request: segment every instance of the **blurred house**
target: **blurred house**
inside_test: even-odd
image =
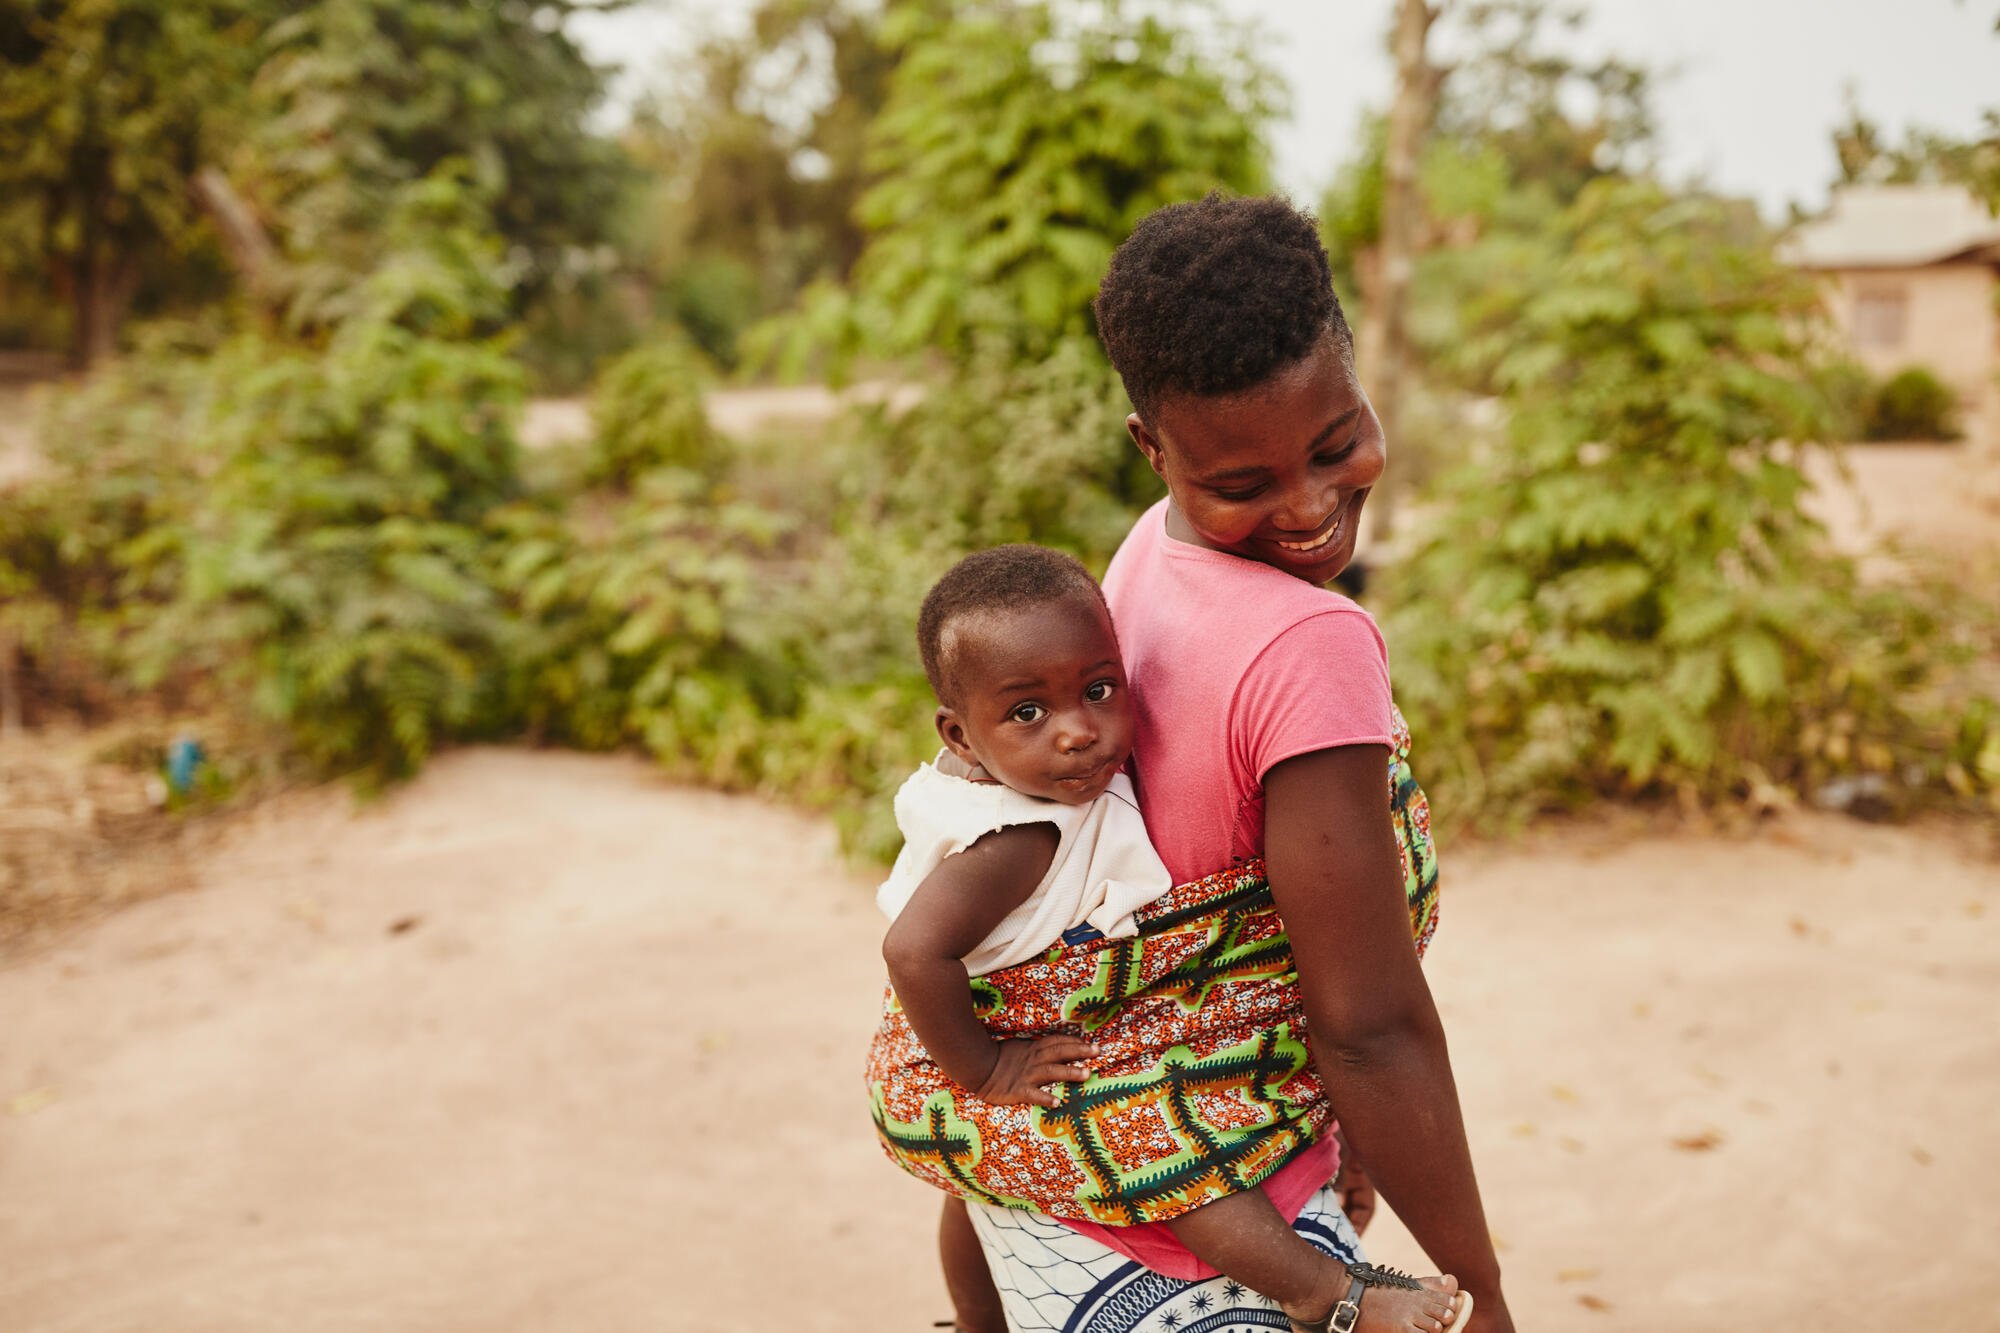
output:
[[[1825,275],[1832,314],[1859,361],[1880,377],[1917,364],[1934,372],[1957,392],[1967,432],[1990,442],[2000,437],[2000,245],[2000,223],[1971,192],[1954,185],[1853,185],[1836,188],[1828,213],[1797,228],[1782,250],[1788,262]]]

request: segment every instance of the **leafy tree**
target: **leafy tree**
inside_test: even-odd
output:
[[[1564,48],[1586,22],[1583,8],[1564,8],[1544,0],[1472,0],[1453,9],[1455,42],[1469,47],[1469,54],[1451,68],[1440,99],[1437,132],[1442,140],[1494,150],[1508,165],[1516,185],[1538,189],[1556,206],[1566,205],[1590,182],[1605,175],[1636,174],[1648,166],[1656,139],[1650,70],[1617,56],[1583,60]]]
[[[246,75],[255,63],[258,28],[271,4],[248,0],[8,0],[0,5],[0,269],[9,270],[67,303],[71,361],[81,367],[116,350],[121,322],[149,271],[185,261],[202,247],[207,232],[189,185],[194,173],[223,149]]]
[[[1851,88],[1847,95],[1845,121],[1832,132],[1841,183],[1907,184],[1916,183],[1953,183],[1969,187],[1994,212],[2000,215],[2000,108],[1986,111],[1979,135],[1965,140],[1923,127],[1910,127],[1900,145],[1889,145],[1878,126],[1863,113]]]
[[[843,279],[864,244],[852,211],[869,177],[863,159],[866,130],[881,109],[896,54],[879,40],[879,10],[847,0],[761,0],[745,32],[704,41],[688,61],[686,94],[644,108],[625,135],[628,150],[652,180],[648,197],[632,212],[622,244],[663,288],[669,310],[713,359],[733,366],[738,335],[750,322],[788,306],[809,281]]]
[[[292,270],[288,309],[293,326],[319,329],[343,317],[339,298],[357,277],[371,272],[380,253],[376,232],[403,188],[449,163],[462,164],[515,271],[511,310],[540,295],[562,270],[602,243],[621,183],[622,159],[615,144],[591,133],[586,120],[602,95],[603,73],[585,59],[563,26],[584,0],[501,0],[477,5],[444,0],[315,0],[269,28],[252,100],[259,132],[236,169],[274,224]]]
[[[1191,24],[1201,5],[1142,6],[1073,0],[965,0],[951,5],[905,5],[892,12],[884,33],[900,52],[884,109],[869,131],[867,166],[879,177],[856,208],[868,239],[846,288],[810,290],[797,315],[762,339],[792,371],[814,350],[900,354],[932,347],[962,357],[984,336],[1000,336],[1026,355],[1040,354],[1062,338],[1090,333],[1089,302],[1113,248],[1148,211],[1218,189],[1255,193],[1268,183],[1261,127],[1274,105],[1271,79],[1244,50],[1200,42]]]
[[[1807,343],[1818,311],[1809,281],[1779,265],[1752,214],[1700,198],[1672,199],[1650,183],[1607,180],[1590,184],[1560,221],[1561,262],[1520,295],[1495,374],[1509,410],[1505,436],[1449,484],[1429,539],[1397,577],[1390,626],[1401,696],[1424,735],[1443,799],[1469,815],[1506,818],[1600,794],[1679,792],[1692,800],[1765,802],[1814,791],[1838,775],[1864,774],[1894,800],[1934,784],[1965,792],[2000,783],[1994,704],[1953,691],[1956,621],[1908,590],[1865,585],[1802,507],[1806,484],[1789,441],[1821,439],[1825,406],[1812,387]]]

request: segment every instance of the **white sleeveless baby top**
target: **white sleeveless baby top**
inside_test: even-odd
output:
[[[996,783],[974,783],[964,776],[971,769],[947,750],[921,767],[899,789],[893,807],[905,842],[889,876],[877,892],[877,905],[893,921],[926,877],[949,855],[961,852],[985,834],[1007,826],[1047,822],[1056,826],[1061,838],[1049,870],[1039,885],[963,961],[970,975],[982,975],[1033,958],[1058,941],[1068,929],[1087,922],[1109,938],[1136,934],[1133,913],[1171,888],[1168,872],[1150,843],[1130,779],[1120,772],[1105,792],[1088,804],[1074,805],[1028,796]]]

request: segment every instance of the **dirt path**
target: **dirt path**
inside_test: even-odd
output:
[[[266,807],[206,856],[197,891],[146,902],[0,970],[0,1328],[12,1333],[246,1333],[250,1330],[924,1330],[946,1307],[926,1251],[935,1201],[876,1156],[856,1083],[880,974],[868,877],[840,868],[824,825],[756,802],[669,788],[640,760],[493,749],[447,754],[412,786],[357,814],[342,791],[310,792]],[[2000,867],[1967,838],[1806,818],[1754,840],[1622,837],[1600,827],[1449,859],[1445,925],[1428,967],[1448,1020],[1478,1158],[1524,1329],[1784,1328],[1855,1323],[1858,1299],[1883,1327],[1991,1328],[2000,1282],[1990,1251],[2000,1047],[1995,1024]],[[1413,1258],[1388,1220],[1370,1237],[1380,1256]]]

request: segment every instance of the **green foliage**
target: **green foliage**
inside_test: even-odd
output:
[[[673,467],[712,477],[726,460],[725,442],[711,427],[702,398],[709,379],[698,352],[676,337],[662,337],[624,354],[605,369],[594,389],[592,411],[595,433],[588,454],[585,477],[590,483],[628,486],[642,473],[658,467]]]
[[[431,338],[397,326],[367,322],[345,325],[321,355],[244,339],[213,358],[200,448],[212,467],[199,506],[153,537],[173,578],[172,598],[133,630],[131,668],[141,684],[193,668],[286,728],[306,757],[327,768],[362,767],[376,779],[403,775],[419,765],[438,737],[471,729],[489,693],[502,627],[495,600],[482,580],[478,523],[517,492],[514,422],[521,394],[520,371],[498,346]]]
[[[664,291],[667,310],[709,358],[728,370],[736,367],[738,342],[745,330],[767,311],[763,305],[758,274],[749,265],[724,255],[696,260],[673,271]]]
[[[289,315],[294,328],[320,328],[346,317],[340,298],[357,276],[378,269],[380,223],[410,185],[451,164],[470,181],[481,211],[473,230],[494,235],[517,269],[510,283],[515,303],[534,300],[582,250],[601,243],[624,179],[616,146],[590,133],[586,122],[602,92],[602,74],[585,60],[564,29],[579,0],[478,4],[442,0],[317,0],[267,28],[251,106],[257,129],[238,170],[275,225],[288,263]]]
[[[863,245],[853,206],[868,181],[862,155],[868,127],[881,108],[895,53],[879,42],[880,7],[857,0],[758,0],[743,29],[703,39],[679,64],[676,94],[642,105],[622,139],[644,178],[617,218],[616,241],[632,271],[643,274],[663,299],[657,313],[678,319],[708,355],[726,369],[738,364],[738,337],[756,321],[791,305],[805,285],[844,278]]]
[[[1959,438],[1957,395],[1929,369],[1912,365],[1887,378],[1870,396],[1864,423],[1864,437],[1871,440],[1945,440]]]
[[[1814,791],[1837,775],[1871,772],[1900,792],[1973,785],[1992,724],[1954,694],[1957,622],[1917,593],[1863,584],[1800,506],[1806,484],[1789,441],[1825,439],[1825,405],[1813,390],[1804,342],[1817,312],[1811,293],[1735,211],[1698,198],[1671,199],[1649,184],[1608,181],[1589,186],[1561,222],[1561,262],[1516,305],[1509,348],[1495,370],[1510,412],[1506,438],[1457,477],[1424,545],[1396,578],[1389,632],[1397,657],[1399,695],[1423,737],[1437,790],[1464,816],[1504,820],[1596,795],[1677,791],[1695,799],[1764,801]]]
[[[1850,87],[1846,102],[1847,120],[1832,133],[1842,183],[1899,184],[1958,184],[1967,187],[1993,211],[2000,214],[2000,108],[1986,110],[1978,135],[1963,139],[1924,127],[1910,126],[1900,146],[1888,143],[1877,124],[1865,117]]]
[[[632,492],[603,508],[587,502],[566,515],[548,506],[516,505],[493,515],[493,579],[515,623],[506,656],[506,713],[536,736],[594,749],[639,744],[676,775],[724,787],[768,791],[834,812],[851,847],[875,856],[893,853],[895,833],[885,798],[935,745],[928,687],[912,666],[910,625],[924,585],[905,562],[893,570],[840,548],[801,547],[793,523],[753,504],[732,500],[684,469],[665,468],[643,475]]]
[[[1126,410],[1117,381],[1094,343],[1076,339],[1059,344],[1043,359],[1022,364],[997,339],[976,346],[964,367],[932,381],[922,401],[902,415],[877,408],[843,474],[843,529],[856,540],[877,540],[894,528],[911,545],[956,555],[994,544],[1034,540],[1101,562],[1119,543],[1139,509],[1161,494],[1160,484],[1130,442],[1124,423]]]
[[[225,143],[243,83],[254,63],[257,25],[271,7],[252,0],[16,0],[0,8],[0,270],[20,293],[69,302],[72,355],[79,364],[113,350],[121,318],[150,271],[188,260],[205,242],[206,230],[187,184],[192,173]]]
[[[1958,402],[1955,393],[1932,372],[1922,366],[1911,366],[1880,382],[1865,367],[1849,359],[1836,358],[1818,370],[1817,382],[1831,409],[1830,439],[1884,441],[1947,440],[1959,437]]]
[[[58,626],[108,681],[125,690],[162,688],[227,705],[246,705],[286,731],[301,754],[330,769],[361,768],[378,780],[413,770],[438,738],[482,726],[504,623],[483,575],[482,519],[519,492],[515,430],[523,377],[502,344],[470,338],[499,292],[487,276],[494,244],[464,220],[460,182],[448,169],[397,191],[376,269],[356,280],[339,323],[321,348],[241,334],[218,345],[197,335],[126,358],[57,406],[42,436],[51,443],[52,475],[4,503],[34,537],[0,554],[46,607],[44,639]]]
[[[1089,302],[1113,249],[1140,218],[1162,205],[1214,191],[1258,192],[1267,180],[1261,129],[1273,106],[1270,79],[1244,51],[1198,42],[1189,22],[1201,6],[970,0],[950,6],[905,5],[892,12],[885,35],[902,50],[882,112],[869,131],[868,164],[878,177],[855,211],[869,238],[842,299],[810,295],[804,315],[760,332],[757,352],[791,369],[802,366],[809,352],[897,354],[934,348],[962,358],[983,338],[1000,338],[1025,356],[1039,355],[1064,338],[1090,334]]]
[[[684,470],[654,471],[606,512],[568,517],[545,506],[517,506],[494,514],[494,583],[516,613],[516,633],[507,662],[509,710],[537,734],[595,750],[641,742],[675,767],[718,782],[753,780],[758,766],[744,751],[756,743],[760,719],[796,708],[798,683],[784,643],[772,639],[758,560],[771,552],[782,528],[770,513],[743,504],[719,503],[704,482]]]
[[[1450,17],[1472,54],[1455,64],[1445,84],[1438,111],[1436,134],[1445,143],[1493,150],[1508,166],[1512,180],[1559,206],[1571,202],[1586,185],[1603,176],[1642,172],[1650,158],[1655,136],[1651,72],[1615,55],[1590,60],[1573,54],[1575,37],[1587,21],[1583,8],[1561,8],[1544,0],[1472,0],[1454,9]]]

